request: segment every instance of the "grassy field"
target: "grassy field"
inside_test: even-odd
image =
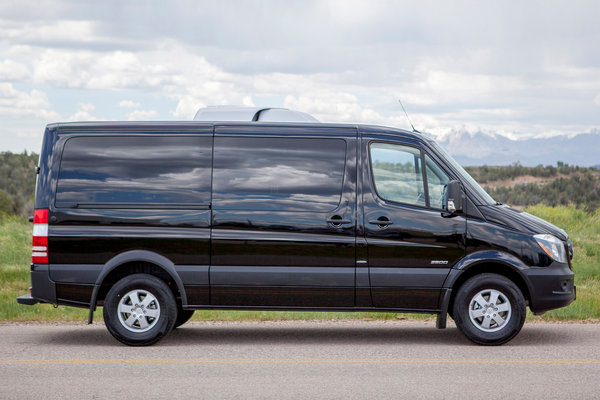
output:
[[[578,300],[568,307],[550,312],[542,316],[529,315],[528,320],[600,320],[600,213],[591,214],[573,207],[550,207],[539,205],[531,207],[525,210],[549,221],[566,230],[572,239],[575,248],[574,267],[576,278]],[[0,321],[85,321],[87,317],[87,310],[61,306],[57,308],[47,305],[24,306],[16,303],[16,297],[27,292],[30,285],[29,272],[32,225],[26,221],[12,217],[5,217],[0,220],[0,280]],[[349,313],[234,311],[197,311],[194,316],[194,320],[278,320],[301,319],[380,319],[431,318],[431,315],[398,314],[390,313]],[[101,308],[94,313],[96,322],[102,319]]]
[[[600,210],[592,214],[576,208],[563,206],[551,207],[540,205],[526,207],[525,211],[544,219],[562,228],[569,234],[574,246],[573,268],[575,273],[575,282],[577,286],[577,300],[568,307],[551,311],[544,315],[534,319],[553,320],[586,320],[591,319],[596,320],[600,319]]]

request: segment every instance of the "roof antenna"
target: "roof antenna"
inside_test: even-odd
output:
[[[416,130],[409,117],[403,105],[403,104],[399,98],[398,100],[402,108],[409,123],[411,127],[413,132],[420,133],[421,133],[420,131]]]

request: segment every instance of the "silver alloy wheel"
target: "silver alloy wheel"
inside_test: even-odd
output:
[[[136,289],[129,292],[122,297],[119,302],[117,312],[120,323],[128,330],[132,332],[139,333],[145,332],[153,328],[159,320],[160,316],[160,306],[158,301],[154,295],[146,290],[140,289]]]
[[[511,304],[506,295],[495,289],[486,289],[477,293],[471,300],[469,304],[469,316],[471,321],[475,327],[485,332],[495,332],[504,328],[507,324],[511,317]]]

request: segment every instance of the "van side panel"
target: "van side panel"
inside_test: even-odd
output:
[[[53,215],[57,218],[55,224],[48,230],[52,238],[51,275],[53,279],[57,278],[58,266],[70,264],[76,258],[79,264],[91,264],[102,265],[115,255],[133,249],[142,249],[154,251],[167,257],[176,265],[209,265],[209,232],[210,210],[141,209],[137,210],[125,209],[57,209]]]
[[[213,179],[213,215],[210,277],[211,287],[211,306],[288,307],[355,307],[355,249],[356,133],[353,129],[348,132],[338,131],[339,136],[326,138],[305,132],[299,137],[281,128],[257,128],[251,138],[234,128],[216,127]]]
[[[147,133],[128,130],[107,133],[73,132],[61,136],[56,146],[62,146],[56,166],[58,179],[54,188],[56,201],[50,205],[49,244],[49,276],[55,283],[59,303],[89,305],[94,283],[107,262],[119,254],[133,250],[146,250],[167,258],[174,265],[185,285],[190,285],[190,290],[195,302],[208,304],[208,265],[210,261],[210,173],[212,162],[212,129],[208,128],[204,134],[172,131]]]

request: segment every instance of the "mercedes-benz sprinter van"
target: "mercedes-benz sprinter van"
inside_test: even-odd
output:
[[[31,274],[31,294],[19,297],[19,304],[48,303],[88,308],[91,323],[93,310],[102,305],[106,327],[117,340],[129,345],[150,345],[190,318],[196,309],[419,312],[437,314],[437,328],[444,328],[449,313],[462,333],[475,343],[490,345],[506,343],[521,331],[528,307],[536,314],[568,305],[576,298],[571,261],[574,249],[566,233],[548,222],[496,202],[433,140],[422,134],[378,126],[319,123],[304,114],[268,109],[239,109],[234,118],[210,108],[192,122],[62,123],[48,125],[43,138],[36,188]],[[265,122],[270,113],[276,122]]]

